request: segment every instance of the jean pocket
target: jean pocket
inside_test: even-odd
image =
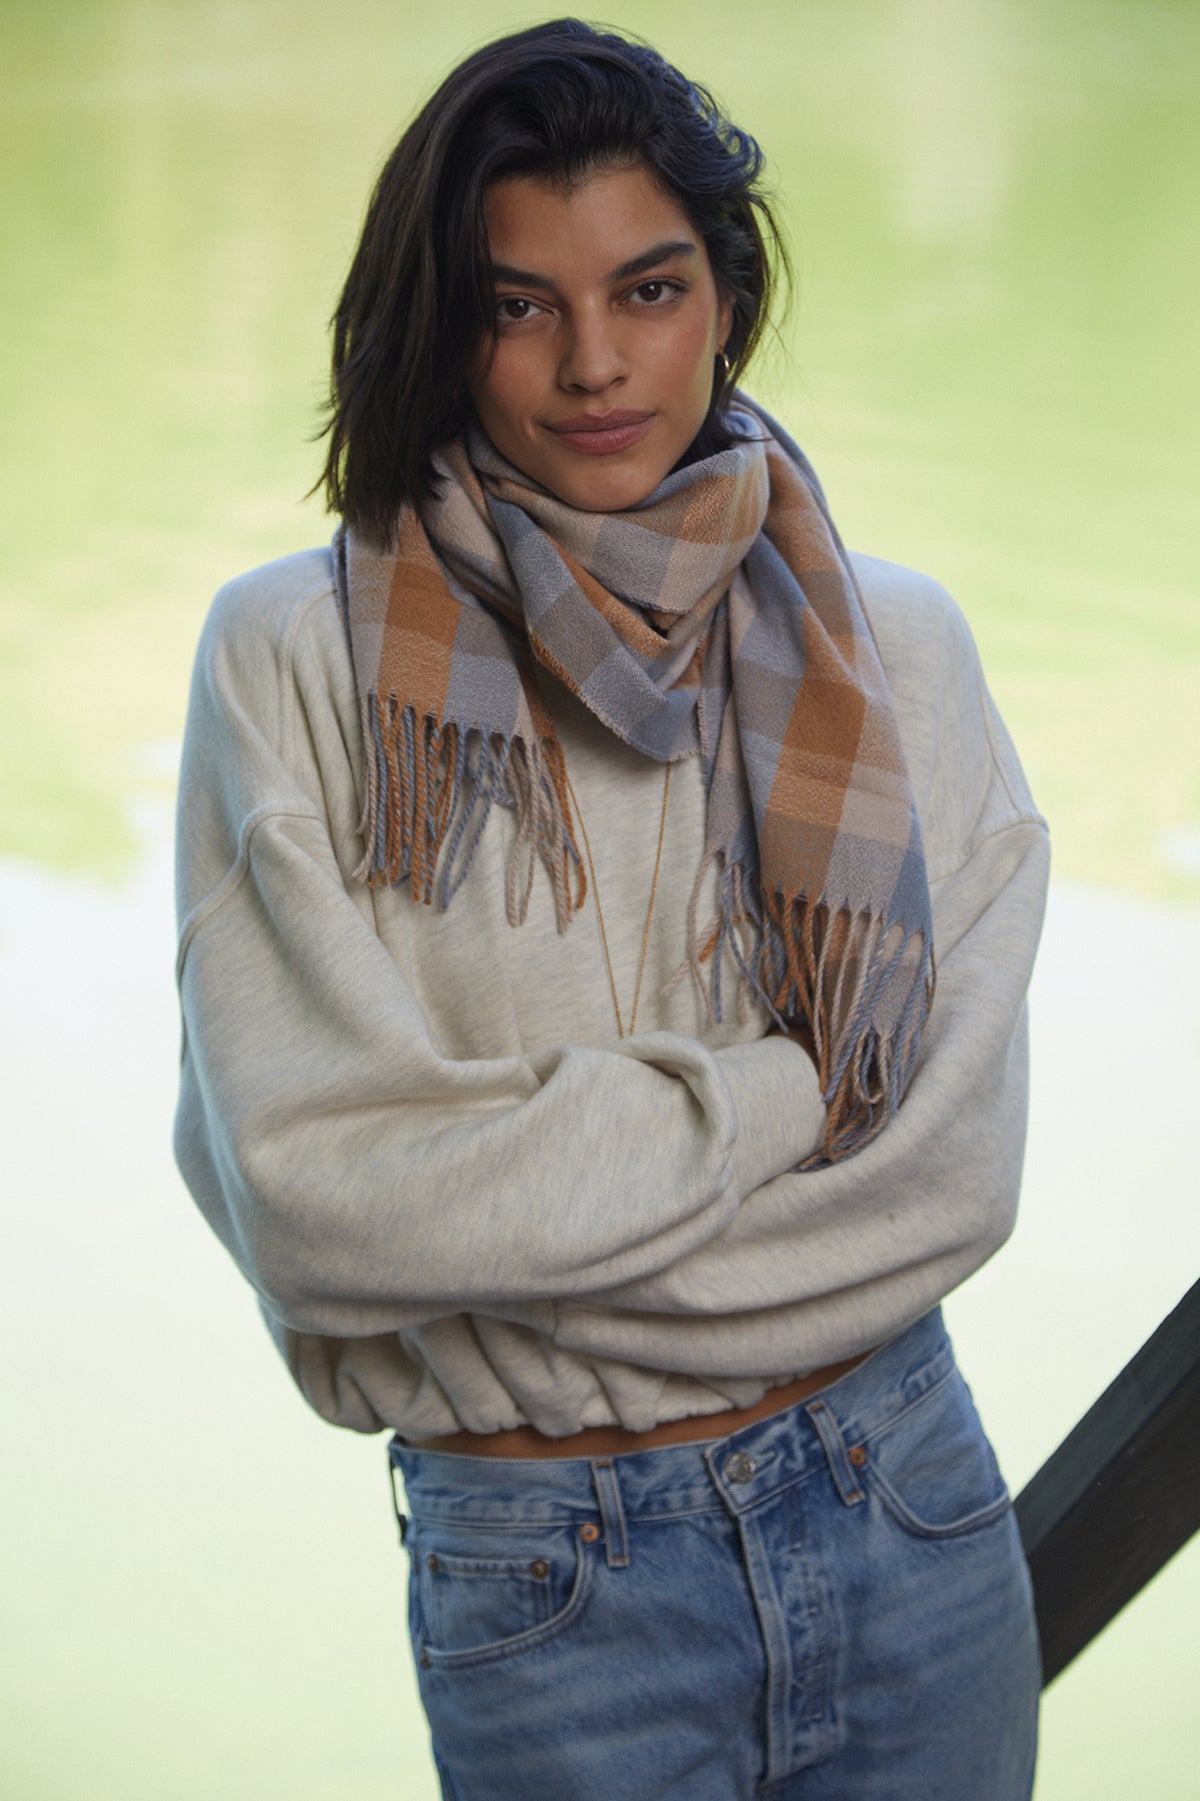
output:
[[[966,1383],[956,1369],[886,1425],[863,1446],[868,1456],[861,1473],[867,1487],[877,1495],[888,1512],[907,1533],[924,1538],[949,1538],[977,1531],[1001,1517],[1012,1506],[1008,1491]]]
[[[570,1526],[522,1529],[518,1533],[415,1522],[410,1538],[416,1604],[412,1614],[414,1649],[422,1667],[461,1668],[521,1654],[557,1636],[579,1619],[590,1595],[595,1565],[591,1549]]]

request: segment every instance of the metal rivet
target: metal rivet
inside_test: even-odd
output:
[[[420,1658],[421,1665],[426,1668],[430,1667],[430,1659],[426,1650],[422,1650]]]
[[[439,1560],[436,1554],[429,1554],[426,1559],[428,1568],[432,1571],[437,1572],[440,1567]]]
[[[530,1566],[530,1573],[534,1578],[543,1579],[549,1574],[549,1564],[544,1560],[539,1558],[533,1561]]]
[[[724,1472],[730,1483],[739,1484],[750,1480],[756,1469],[756,1464],[753,1458],[743,1452],[735,1452],[726,1459]]]
[[[848,1453],[850,1463],[856,1467],[863,1467],[868,1462],[868,1454],[863,1446],[854,1446]]]
[[[582,1540],[587,1543],[594,1543],[600,1537],[600,1529],[595,1523],[590,1521],[582,1524],[579,1530],[579,1534]]]

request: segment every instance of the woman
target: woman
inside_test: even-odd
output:
[[[366,1432],[388,1426],[407,1494],[412,1638],[444,1792],[461,1800],[774,1796],[1007,1800],[1030,1793],[1039,1671],[1028,1584],[1006,1491],[941,1327],[938,1301],[1002,1242],[1012,1226],[1025,1126],[1024,1000],[1046,885],[1046,838],[957,610],[927,578],[842,550],[811,468],[783,431],[735,387],[767,316],[773,231],[755,144],[651,50],[567,20],[487,46],[453,72],[401,140],[378,182],[336,320],[328,496],[344,519],[333,545],[250,573],[218,596],[197,657],[180,807],[181,988],[186,1037],[177,1154],[197,1200],[258,1291],[267,1322],[308,1401],[331,1422]]]

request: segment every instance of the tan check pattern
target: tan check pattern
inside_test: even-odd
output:
[[[643,505],[615,515],[580,512],[524,478],[478,432],[439,453],[440,491],[431,503],[401,511],[393,549],[383,553],[344,531],[335,542],[362,711],[367,770],[360,877],[373,883],[408,883],[414,899],[449,906],[494,803],[515,809],[519,829],[507,879],[509,920],[521,923],[539,863],[554,885],[560,931],[586,898],[559,743],[532,672],[536,661],[553,671],[617,736],[659,762],[700,755],[708,789],[707,850],[690,903],[689,965],[713,1017],[720,1018],[722,952],[732,950],[742,981],[782,1024],[810,1034],[830,1121],[822,1158],[831,1161],[867,1143],[901,1102],[933,994],[930,902],[919,828],[888,687],[852,572],[811,469],[797,448],[749,402],[739,402],[729,449],[669,476]],[[716,861],[722,902],[713,920],[697,919],[698,894]]]

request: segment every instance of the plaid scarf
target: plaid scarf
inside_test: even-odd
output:
[[[511,467],[478,430],[439,451],[437,498],[400,511],[393,546],[382,552],[343,527],[334,544],[362,713],[366,775],[362,829],[367,850],[356,876],[374,885],[408,883],[413,898],[447,907],[465,878],[493,804],[512,810],[517,824],[507,871],[507,918],[522,923],[539,863],[552,881],[560,932],[586,897],[558,735],[535,680],[535,662],[545,665],[621,739],[659,762],[700,755],[707,794],[706,848],[689,903],[688,962],[713,1021],[722,1018],[721,964],[727,946],[739,972],[739,1000],[753,993],[782,1027],[807,1029],[827,1108],[827,1134],[817,1161],[835,1161],[868,1143],[897,1108],[910,1080],[934,985],[929,892],[918,822],[889,691],[853,574],[810,465],[786,436],[741,398],[729,415],[730,447],[668,476],[640,506],[610,515],[575,510]],[[700,921],[701,897],[715,882],[720,902],[712,920]]]

